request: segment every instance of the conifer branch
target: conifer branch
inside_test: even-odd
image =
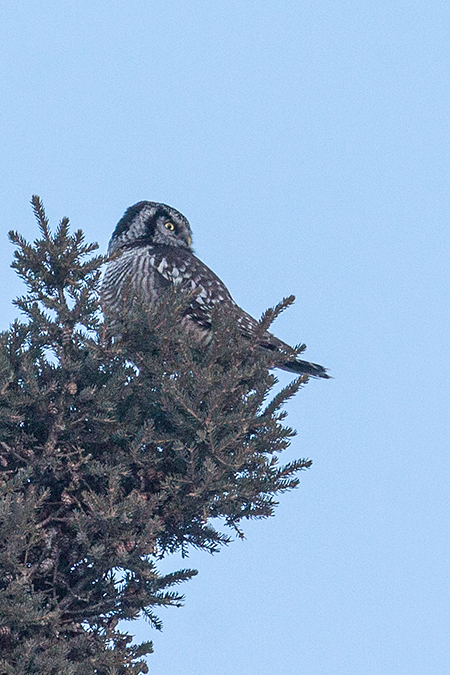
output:
[[[42,234],[44,235],[45,239],[49,239],[49,223],[45,213],[45,210],[42,202],[38,195],[33,195],[31,199],[32,208],[37,221],[38,225],[41,230]]]

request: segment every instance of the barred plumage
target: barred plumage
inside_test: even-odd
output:
[[[111,257],[102,284],[102,305],[106,316],[113,325],[123,319],[125,314],[130,312],[134,299],[146,306],[150,306],[160,299],[166,290],[175,285],[193,293],[186,315],[184,326],[200,340],[206,342],[211,338],[213,308],[218,305],[235,314],[236,320],[243,335],[250,336],[255,330],[258,322],[236,305],[222,281],[194,255],[191,246],[191,229],[188,221],[182,214],[167,205],[148,201],[142,201],[129,208],[117,225],[110,241],[108,253]],[[291,372],[325,378],[330,377],[322,366],[295,358],[286,361],[276,366]],[[259,347],[267,353],[277,351],[288,352],[291,348],[266,330],[261,339]]]

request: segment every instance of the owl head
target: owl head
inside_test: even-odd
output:
[[[188,220],[177,210],[165,204],[148,201],[141,201],[127,209],[117,225],[109,243],[108,253],[111,254],[130,247],[152,245],[166,245],[186,248],[191,250],[191,230]]]

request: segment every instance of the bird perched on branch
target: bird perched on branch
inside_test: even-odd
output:
[[[130,310],[135,299],[144,306],[151,306],[158,302],[169,288],[176,286],[191,294],[182,325],[201,342],[208,343],[212,336],[212,316],[215,306],[234,314],[241,333],[247,337],[257,334],[259,323],[235,303],[223,282],[202,262],[195,256],[191,247],[191,229],[188,221],[180,212],[165,204],[148,201],[142,201],[127,209],[116,227],[109,244],[108,252],[110,259],[102,284],[102,304],[105,314],[111,322],[124,320],[123,313]],[[291,347],[265,330],[259,338],[259,348],[267,354],[286,355],[286,360],[276,358],[276,366],[284,370],[303,375],[325,378],[330,377],[322,366],[298,359],[295,355],[289,358]]]

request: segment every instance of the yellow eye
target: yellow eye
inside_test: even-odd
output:
[[[170,231],[174,231],[175,229],[175,225],[170,221],[166,222],[165,221],[164,226]]]

